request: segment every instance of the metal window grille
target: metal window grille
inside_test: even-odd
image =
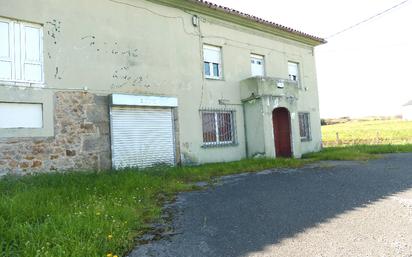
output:
[[[212,109],[210,110],[201,110],[202,121],[203,139],[203,143],[207,146],[212,146],[231,145],[236,143],[235,115],[235,111],[231,110],[218,110]]]
[[[299,121],[300,133],[301,141],[310,141],[311,139],[310,119],[310,114],[308,113],[299,113]]]

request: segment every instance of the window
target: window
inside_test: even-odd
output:
[[[203,47],[204,63],[204,73],[206,78],[217,79],[218,79],[222,78],[221,57],[221,48],[219,47],[212,46],[208,45],[204,45]]]
[[[203,142],[207,145],[218,145],[231,144],[235,143],[234,115],[234,111],[202,111],[202,113]]]
[[[41,83],[43,80],[43,57],[42,26],[28,23],[0,18],[0,80],[19,82]]]
[[[0,128],[43,128],[43,117],[42,104],[20,103],[0,103]]]
[[[257,76],[263,76],[265,75],[264,64],[264,57],[260,55],[251,54],[251,69],[252,77]]]
[[[288,66],[289,78],[290,80],[298,82],[299,80],[299,64],[294,62],[288,62]]]
[[[301,141],[310,141],[311,139],[310,120],[310,114],[308,113],[299,113],[299,121],[300,133]]]

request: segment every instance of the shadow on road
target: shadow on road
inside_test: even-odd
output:
[[[179,234],[169,240],[164,240],[141,248],[134,254],[146,254],[150,253],[154,256],[243,256],[249,253],[262,251],[266,246],[277,244],[282,240],[288,238],[344,213],[367,205],[379,200],[412,188],[412,154],[389,155],[383,159],[360,163],[346,163],[327,168],[306,168],[296,171],[288,171],[263,175],[252,174],[236,179],[231,179],[223,185],[200,192],[182,194],[183,203],[181,209],[181,214],[177,219],[176,227]]]

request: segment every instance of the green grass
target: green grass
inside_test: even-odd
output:
[[[327,147],[341,145],[352,145],[367,144],[365,145],[374,144],[412,144],[412,121],[392,120],[373,120],[371,121],[351,121],[346,123],[324,126],[322,127],[323,145]],[[336,133],[340,134],[338,142]]]
[[[322,126],[323,145],[326,147],[322,152],[309,154],[303,157],[314,160],[365,160],[379,158],[379,154],[406,152],[412,152],[412,122],[400,120],[354,120],[349,122],[332,125]],[[340,137],[337,138],[337,132]]]
[[[159,167],[143,171],[129,170],[117,172],[87,173],[43,174],[23,177],[7,176],[0,180],[0,256],[65,256],[105,256],[110,253],[122,256],[135,245],[135,239],[149,228],[147,224],[157,219],[160,215],[162,206],[167,199],[171,199],[177,192],[194,189],[193,182],[202,181],[208,181],[217,176],[256,171],[272,168],[299,167],[309,161],[305,160],[282,159],[253,159],[236,162],[177,168],[165,167]]]
[[[412,152],[412,144],[408,144],[404,145],[356,145],[352,146],[332,147],[325,148],[321,152],[317,153],[313,153],[307,154],[302,157],[305,159],[309,159],[314,161],[325,160],[366,160],[379,158],[380,154],[399,153]]]

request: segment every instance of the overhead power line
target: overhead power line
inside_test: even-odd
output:
[[[327,37],[325,38],[328,39],[329,39],[336,36],[348,31],[365,23],[370,21],[391,11],[409,2],[409,0],[405,0],[385,10],[374,15],[359,22],[344,29],[331,35]]]

